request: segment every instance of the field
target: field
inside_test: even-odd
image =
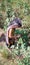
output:
[[[30,65],[30,0],[0,0],[0,65]],[[15,32],[16,35],[20,35],[19,39],[17,39],[15,40],[16,44],[15,43],[16,47],[15,48],[12,48],[12,49],[10,48],[10,49],[6,46],[6,41],[5,41],[5,33],[6,33],[7,28],[10,22],[11,23],[11,21],[16,17],[20,18],[21,21],[22,21],[22,27],[20,29],[16,29]],[[17,44],[17,45],[16,44]]]

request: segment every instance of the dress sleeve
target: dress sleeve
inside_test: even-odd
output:
[[[6,33],[6,43],[8,44],[9,43],[8,40],[8,32],[10,28],[11,27],[8,27]]]

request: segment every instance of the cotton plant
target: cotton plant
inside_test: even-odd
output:
[[[23,42],[22,38],[19,38],[18,43],[19,44],[21,44],[22,46]]]
[[[20,38],[17,43],[17,47],[16,48],[18,52],[18,55],[20,55],[21,44],[23,43],[22,38]]]
[[[4,25],[4,29],[6,32],[7,27],[9,24],[10,19],[8,18],[6,18]]]
[[[15,17],[15,15],[13,15],[10,19],[11,22]]]
[[[24,44],[22,38],[20,38],[17,45],[18,47],[18,52],[21,54],[25,54],[26,52],[25,47],[24,49]]]
[[[29,48],[30,50],[30,46],[28,46],[27,49],[27,51],[30,51]]]
[[[20,39],[17,41],[17,49],[21,49],[21,45],[23,44],[22,38],[18,38]]]

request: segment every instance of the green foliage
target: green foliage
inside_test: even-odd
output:
[[[11,0],[6,0],[9,2],[11,2]]]
[[[18,65],[25,65],[21,63],[23,62],[19,62]]]
[[[5,11],[5,6],[2,2],[1,7],[2,11]]]
[[[2,14],[0,12],[0,28],[4,28],[4,22]]]
[[[25,58],[21,61],[26,65],[30,65],[30,57],[26,57],[28,58]]]
[[[29,11],[29,7],[28,3],[25,2],[23,5],[24,5],[24,13],[25,15],[29,15],[30,13],[28,13]]]
[[[7,19],[7,17],[9,18],[10,17],[11,18],[13,16],[13,13],[15,13],[14,15],[18,16],[19,18],[22,19],[22,20],[24,23],[23,25],[26,25],[25,27],[30,27],[30,24],[29,23],[30,23],[30,1],[27,0],[26,2],[25,0],[2,0],[2,2],[1,2],[1,10],[3,12],[4,11],[3,17],[5,15],[5,17]],[[4,26],[7,27],[7,25],[2,25]],[[6,12],[6,15],[5,15],[5,12]],[[25,22],[27,22],[26,24]],[[6,20],[5,23],[6,23]],[[10,21],[7,21],[10,22]],[[8,16],[6,17],[6,16]],[[27,17],[29,17],[27,18]],[[24,21],[25,21],[25,22]],[[29,23],[28,22],[29,22]],[[8,24],[8,23],[7,23]],[[27,24],[28,23],[28,24]]]
[[[20,34],[20,31],[19,30],[15,30],[15,34]]]
[[[16,62],[17,60],[17,65],[30,65],[30,48],[29,43],[30,37],[29,32],[30,34],[30,0],[2,0],[2,2],[0,2],[0,26],[2,29],[3,27],[5,31],[6,31],[9,24],[13,19],[14,17],[12,16],[18,16],[21,20],[22,18],[22,25],[24,26],[23,29],[17,30],[15,30],[15,34],[17,35],[20,34],[22,36],[18,39],[17,44],[18,44],[16,48],[15,46],[15,49],[12,49],[12,53],[13,54],[9,53],[9,50],[8,52],[5,48],[4,50],[2,46],[0,46],[0,51],[2,52],[2,56],[5,58],[14,58],[15,55],[21,56],[22,54],[24,57],[24,58],[20,60],[20,58],[19,60],[17,56],[18,61],[17,59]],[[24,28],[28,28],[28,30],[26,29]],[[3,13],[4,13],[4,14],[3,15]],[[5,14],[6,14],[6,15],[5,16]],[[1,49],[2,49],[2,50],[1,51]],[[12,63],[12,65],[13,65],[13,64]]]
[[[3,57],[8,59],[13,57],[12,56],[11,53],[6,49],[3,49],[2,56]]]
[[[13,10],[11,6],[11,4],[9,9],[8,7],[7,14],[8,18],[12,16],[13,14]]]
[[[21,59],[17,59],[16,61],[18,64],[19,65],[30,65],[30,56],[29,58],[28,56],[24,58],[20,60]]]
[[[19,58],[17,61],[18,65],[30,65],[30,57],[26,57],[20,60]]]
[[[18,44],[23,44],[23,42],[22,38],[19,38]]]
[[[28,42],[29,38],[28,39],[29,32],[25,29],[23,30],[17,30],[16,29],[15,34],[20,34],[21,36],[18,41],[19,44],[20,42],[21,46],[23,44],[25,49],[27,49],[27,48],[29,44]]]
[[[4,0],[2,0],[1,6],[1,10],[4,11],[5,11],[5,7]]]

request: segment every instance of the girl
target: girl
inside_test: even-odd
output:
[[[10,46],[14,44],[15,38],[16,38],[14,34],[16,28],[20,28],[22,25],[21,20],[19,18],[15,18],[9,25],[7,29],[6,36],[6,44],[10,49]]]

